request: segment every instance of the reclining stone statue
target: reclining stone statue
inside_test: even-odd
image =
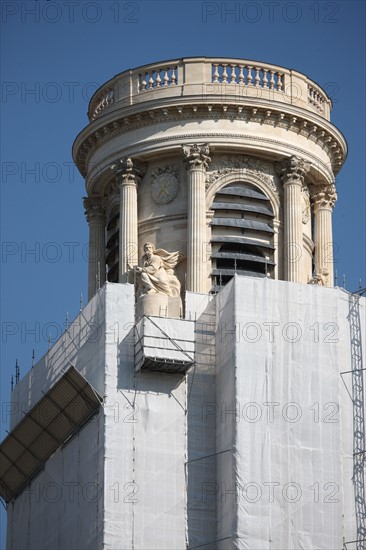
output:
[[[143,247],[144,255],[141,262],[141,266],[134,268],[139,280],[137,292],[138,298],[148,294],[162,294],[171,297],[175,297],[180,296],[181,285],[178,279],[174,274],[174,269],[184,256],[179,251],[170,253],[162,249],[156,249],[152,243],[146,242]]]

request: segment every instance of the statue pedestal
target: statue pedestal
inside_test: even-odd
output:
[[[147,294],[143,296],[137,301],[136,308],[136,315],[138,319],[144,315],[150,316],[163,317],[168,317],[168,296],[163,294],[153,293],[155,294]]]
[[[176,318],[178,319],[183,317],[182,304],[182,302],[180,296],[175,296],[177,297],[169,297],[168,302],[168,317],[171,318]]]
[[[182,306],[180,297],[169,297],[166,295],[158,293],[153,293],[151,294],[146,294],[139,299],[136,304],[136,319],[140,318],[144,315],[149,316],[173,318],[182,318]]]

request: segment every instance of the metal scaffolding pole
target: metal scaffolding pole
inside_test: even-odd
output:
[[[357,531],[357,539],[356,546],[357,550],[363,550],[366,548],[365,544],[366,532],[366,511],[364,473],[365,461],[365,431],[364,408],[364,390],[362,354],[361,328],[359,303],[361,292],[350,294],[349,299],[349,315],[351,346],[352,400],[353,404],[353,479],[355,498],[356,521]]]

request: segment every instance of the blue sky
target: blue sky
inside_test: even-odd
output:
[[[365,3],[360,1],[335,2],[309,1],[286,2],[272,1],[225,2],[157,1],[7,1],[1,3],[2,30],[1,43],[1,167],[2,313],[1,397],[3,404],[9,401],[10,378],[18,357],[22,376],[30,368],[33,348],[37,361],[47,350],[49,332],[54,340],[64,327],[66,312],[72,320],[79,310],[80,294],[87,297],[87,264],[86,251],[88,231],[83,212],[84,181],[72,164],[71,149],[75,137],[87,123],[88,100],[97,87],[119,72],[155,61],[191,56],[231,57],[270,62],[305,73],[326,90],[333,100],[332,122],[343,132],[349,147],[348,158],[336,181],[339,196],[334,213],[334,234],[336,267],[341,285],[344,272],[348,290],[357,290],[360,276],[365,287]],[[4,516],[2,512],[0,547],[4,547]],[[3,438],[9,421],[2,415],[1,432]]]

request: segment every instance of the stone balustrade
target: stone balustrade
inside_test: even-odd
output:
[[[104,109],[113,104],[114,100],[114,91],[113,87],[108,87],[106,90],[104,86],[95,99],[95,106],[92,113],[90,117],[92,121],[99,116],[99,115]]]
[[[261,66],[238,63],[212,63],[213,74],[212,77],[212,82],[233,83],[266,88],[279,91],[284,91],[284,73],[266,67],[262,65]]]
[[[325,106],[329,100],[326,95],[319,86],[312,84],[313,85],[308,84],[308,100],[309,104],[315,107],[322,116]]]
[[[139,85],[138,90],[139,92],[161,87],[174,85],[178,85],[178,78],[177,73],[178,67],[176,63],[172,65],[168,65],[161,67],[160,65],[156,67],[154,66],[150,67],[146,70],[139,74]]]
[[[168,61],[143,66],[136,69],[122,72],[100,88],[91,99],[88,116],[91,121],[115,109],[133,106],[152,101],[159,101],[174,98],[178,101],[214,102],[216,96],[220,96],[221,103],[224,95],[228,101],[239,104],[252,96],[258,103],[274,101],[293,107],[299,107],[318,115],[330,121],[331,100],[317,84],[301,73],[278,66],[254,61],[225,58],[194,57]]]

